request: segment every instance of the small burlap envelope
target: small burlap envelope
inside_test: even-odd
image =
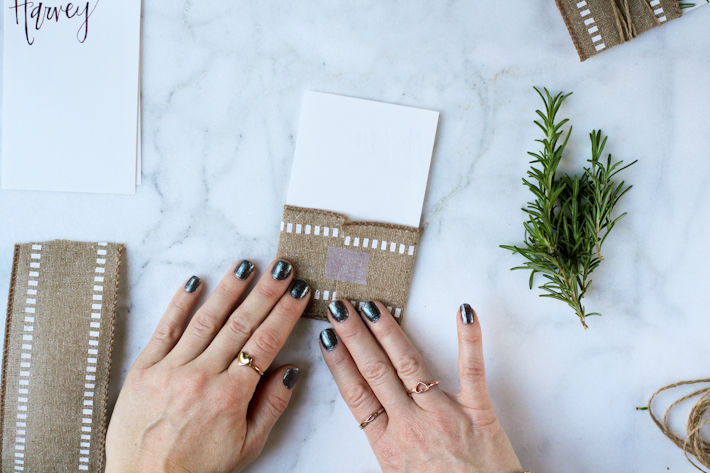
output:
[[[103,471],[106,427],[106,413],[120,267],[123,245],[108,243],[87,243],[58,240],[49,242],[15,245],[4,342],[1,401],[2,437],[0,441],[2,472],[28,471],[33,472]]]
[[[561,13],[580,58],[583,61],[612,47],[630,40],[642,33],[668,22],[681,16],[681,10],[677,0],[555,0]]]
[[[304,316],[326,321],[327,305],[337,298],[350,300],[357,309],[366,301],[377,300],[384,304],[400,324],[403,320],[420,232],[418,228],[371,222],[351,222],[342,214],[314,209],[303,208],[286,205],[284,209],[277,256],[292,262],[297,278],[305,280],[311,288],[312,296]]]

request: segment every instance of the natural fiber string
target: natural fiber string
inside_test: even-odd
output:
[[[616,24],[619,34],[620,39],[622,43],[629,41],[637,36],[638,34],[630,11],[629,0],[609,0],[612,5],[614,11]],[[646,0],[640,0],[650,12],[657,25],[662,24],[653,11],[653,9]],[[620,1],[623,5],[618,5]]]
[[[710,423],[710,418],[703,420],[704,416],[710,409],[710,387],[700,389],[677,400],[670,405],[663,416],[663,424],[660,423],[654,415],[651,406],[653,400],[660,392],[680,386],[701,383],[710,383],[710,379],[699,379],[701,380],[679,382],[661,388],[652,395],[648,403],[648,410],[652,419],[666,437],[683,450],[686,457],[693,466],[700,471],[706,471],[701,468],[690,458],[689,454],[695,457],[700,464],[710,469],[710,443],[702,438],[700,430],[704,426]],[[684,440],[673,432],[668,424],[668,417],[671,410],[677,405],[696,396],[701,397],[692,408],[689,416],[687,428],[687,436]]]

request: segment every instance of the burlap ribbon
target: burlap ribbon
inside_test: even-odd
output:
[[[401,325],[404,316],[419,235],[419,228],[371,222],[350,222],[344,215],[321,210],[296,207],[286,205],[284,209],[277,257],[287,259],[293,264],[297,277],[306,281],[313,292],[304,316],[317,319],[326,320],[327,305],[337,298],[349,300],[357,307],[366,301],[373,300],[382,301]]]
[[[84,243],[59,240],[47,242],[16,245],[15,249],[8,305],[3,358],[1,406],[2,437],[0,443],[0,455],[3,472],[24,471],[32,472],[103,471],[108,390],[121,257],[124,245],[108,243]]]
[[[640,34],[681,16],[681,10],[676,0],[555,0],[561,13],[580,58],[583,61],[612,47],[630,40]]]

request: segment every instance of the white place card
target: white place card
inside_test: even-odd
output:
[[[345,214],[350,220],[373,221],[419,227],[439,116],[439,112],[308,91],[304,97],[287,201],[288,205],[332,211]]]
[[[135,192],[140,155],[138,151],[139,123],[139,60],[141,0],[93,0],[77,3],[63,1],[33,2],[26,0],[4,0],[4,31],[3,112],[1,171],[2,189],[11,189],[131,194]]]

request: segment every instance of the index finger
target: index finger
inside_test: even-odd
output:
[[[461,399],[466,407],[482,411],[492,410],[493,407],[489,397],[485,375],[484,360],[482,348],[482,336],[481,327],[476,313],[469,304],[462,304],[457,315],[457,328],[459,344],[459,351],[458,368],[461,386]]]

